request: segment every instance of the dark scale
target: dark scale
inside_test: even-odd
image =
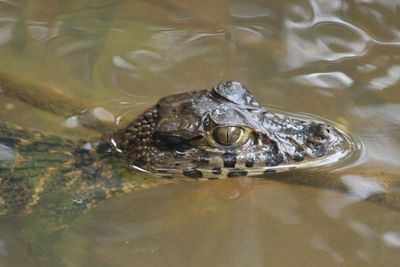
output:
[[[266,157],[265,166],[270,167],[278,166],[279,165],[283,162],[284,162],[284,157],[280,154],[275,154],[271,153],[273,154],[266,154],[265,157]]]
[[[249,158],[251,159],[247,159],[245,163],[245,165],[248,169],[249,168],[253,167],[255,161],[253,160],[255,159]]]
[[[225,168],[234,168],[236,163],[236,153],[226,152],[228,153],[223,154],[221,158],[222,158],[224,165]]]
[[[245,176],[247,175],[247,171],[240,169],[231,169],[228,174],[229,179],[230,178],[235,177]]]
[[[190,169],[188,170],[183,170],[183,175],[190,178],[202,178],[203,176],[201,171],[199,170],[194,169]]]
[[[213,167],[211,170],[212,174],[216,175],[220,175],[222,172],[221,167]]]
[[[293,154],[292,158],[293,158],[294,161],[299,162],[303,161],[304,159],[304,152],[302,151],[296,150]]]
[[[209,164],[210,162],[210,156],[208,154],[204,153],[199,156],[200,158],[200,162],[202,163]]]

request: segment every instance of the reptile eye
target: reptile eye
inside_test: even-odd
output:
[[[218,127],[213,130],[211,136],[212,138],[217,144],[225,146],[238,145],[245,142],[248,138],[243,138],[245,132],[243,128],[234,126],[224,126],[222,127]]]

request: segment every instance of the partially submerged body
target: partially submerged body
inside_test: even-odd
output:
[[[285,182],[336,190],[351,193],[353,189],[347,184],[348,178],[336,173],[321,172],[320,169],[343,162],[357,152],[357,143],[344,131],[333,124],[314,118],[273,113],[260,106],[249,92],[240,83],[227,81],[219,84],[211,90],[195,91],[162,98],[157,105],[146,111],[130,124],[112,134],[105,134],[100,140],[85,140],[75,141],[24,129],[0,122],[0,214],[41,211],[57,214],[77,214],[111,196],[171,182],[170,178],[183,177],[201,180],[253,175]],[[367,174],[378,182],[379,190],[371,191],[363,197],[391,208],[399,209],[400,205],[395,193],[396,177],[380,174]],[[158,175],[137,175],[132,170],[153,173]]]

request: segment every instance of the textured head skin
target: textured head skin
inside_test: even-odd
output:
[[[165,176],[175,176],[180,173],[193,178],[249,175],[272,171],[281,171],[313,165],[321,165],[325,158],[340,154],[347,148],[349,140],[344,133],[332,126],[321,121],[278,114],[269,112],[258,103],[253,96],[241,83],[234,81],[223,81],[210,90],[203,90],[183,93],[162,98],[157,105],[145,112],[125,128],[120,130],[114,134],[112,142],[115,150],[124,156],[128,165],[134,169],[144,170],[159,173]]]

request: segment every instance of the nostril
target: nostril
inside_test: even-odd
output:
[[[331,126],[320,123],[312,125],[308,136],[308,141],[312,143],[319,144],[325,143],[326,142],[332,138],[332,134],[334,133],[331,127]]]
[[[332,132],[330,126],[322,124],[318,124],[316,127],[315,132],[314,130],[315,137],[323,139],[328,139]]]

